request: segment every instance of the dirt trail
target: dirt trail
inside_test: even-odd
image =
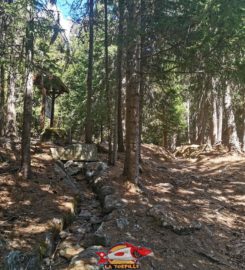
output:
[[[116,190],[118,195],[125,202],[125,206],[107,214],[103,213],[97,197],[92,191],[85,178],[81,175],[76,176],[77,183],[82,191],[81,204],[75,220],[65,231],[58,242],[55,258],[51,269],[68,269],[72,256],[65,259],[60,254],[60,250],[65,250],[66,246],[61,246],[62,242],[66,239],[69,247],[69,238],[73,244],[85,249],[94,245],[103,245],[108,249],[114,244],[127,241],[137,245],[145,245],[153,250],[155,256],[142,259],[141,264],[143,270],[190,270],[194,269],[209,270],[240,270],[245,268],[245,158],[237,155],[211,153],[199,156],[198,159],[177,159],[166,161],[166,157],[161,152],[161,148],[151,145],[143,145],[141,182],[139,187],[125,183],[121,176],[124,156],[120,155],[117,166],[109,168],[103,176],[105,182]],[[45,149],[43,153],[35,153],[34,164],[35,181],[31,183],[20,181],[14,172],[0,176],[2,183],[1,197],[2,201],[1,223],[5,226],[1,232],[1,239],[9,240],[9,248],[23,248],[27,250],[41,238],[47,229],[50,221],[56,215],[60,215],[66,211],[73,195],[53,173],[53,162]],[[102,237],[94,237],[94,234],[103,223]],[[107,155],[101,154],[101,160],[105,159]],[[41,207],[36,198],[42,199]]]
[[[128,202],[125,215],[130,223],[119,237],[117,233],[112,237],[118,241],[128,240],[151,247],[156,257],[142,260],[142,269],[204,269],[245,269],[245,176],[244,171],[245,161],[244,157],[227,153],[220,155],[210,153],[202,156],[197,159],[176,159],[171,162],[166,162],[164,157],[156,146],[144,145],[143,150],[141,182],[141,190],[127,189],[121,190],[121,194]],[[114,183],[118,183],[118,189],[120,189],[121,179],[116,177],[122,171],[123,165],[121,160],[116,168],[111,170],[111,177]],[[111,226],[110,231],[116,230],[115,224]]]

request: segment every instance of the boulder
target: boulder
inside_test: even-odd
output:
[[[118,195],[114,194],[110,195],[105,196],[103,209],[104,213],[108,214],[109,213],[116,209],[120,209],[123,208],[124,204],[124,203],[119,197],[118,199]]]
[[[73,258],[73,257],[77,255],[85,249],[78,245],[75,246],[67,246],[63,248],[59,251],[60,256],[61,256],[69,260]]]
[[[74,160],[71,160],[67,161],[64,165],[64,167],[67,173],[71,176],[72,176],[76,175],[80,173],[84,174],[85,167],[85,163],[83,161],[77,162],[72,161]]]
[[[97,193],[100,200],[104,200],[104,198],[108,195],[114,194],[115,192],[115,188],[114,188],[111,186],[110,186],[104,185],[106,186],[103,186],[99,189]]]
[[[74,193],[78,193],[78,190],[75,181],[67,172],[64,167],[63,163],[61,161],[57,160],[56,162],[55,160],[54,169],[55,173],[59,176],[59,178],[63,180],[66,185],[74,191]]]
[[[72,259],[68,269],[71,270],[98,270],[101,268],[97,265],[99,256],[95,253],[103,248],[100,246],[92,246],[88,248],[80,253]]]
[[[95,144],[73,144],[65,147],[61,147],[51,148],[51,152],[53,159],[60,160],[65,160],[84,161],[95,161],[98,159],[97,154],[97,149]]]
[[[119,217],[121,218],[116,219],[116,223],[118,228],[121,230],[125,229],[125,226],[126,228],[129,224],[129,223],[128,219],[124,217]]]
[[[187,235],[192,233],[197,230],[200,230],[202,226],[200,222],[195,221],[191,221],[184,217],[183,214],[179,213],[175,213],[170,209],[167,207],[162,206],[164,205],[155,205],[149,210],[148,215],[153,217],[159,224],[161,226],[167,229],[171,230],[175,233],[181,235]]]
[[[109,246],[111,242],[111,239],[110,238],[106,233],[104,229],[104,227],[106,227],[105,223],[102,223],[95,233],[94,234],[94,244],[99,245],[105,246]]]
[[[4,261],[4,269],[7,270],[33,270],[33,269],[37,270],[41,269],[41,265],[39,255],[35,254],[30,254],[24,253],[20,251],[11,251],[6,257]]]
[[[65,129],[59,128],[46,128],[42,134],[41,135],[41,141],[44,142],[52,142],[59,145],[63,145],[67,143],[68,139],[67,133]]]
[[[86,163],[84,168],[85,170],[85,175],[87,178],[89,180],[103,173],[108,167],[108,165],[106,163],[102,162],[88,162],[90,163]]]

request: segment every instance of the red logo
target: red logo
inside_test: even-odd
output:
[[[152,252],[150,249],[143,247],[138,247],[126,242],[125,243],[121,243],[114,246],[107,252],[109,253],[101,252],[96,252],[96,253],[100,258],[98,264],[104,266],[104,269],[138,269],[140,268],[139,263],[139,259],[152,254]]]

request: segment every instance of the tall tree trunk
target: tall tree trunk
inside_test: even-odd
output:
[[[189,145],[191,143],[190,128],[190,99],[188,98],[186,103],[186,107],[187,113],[186,113],[187,129],[187,141]]]
[[[52,93],[51,100],[51,111],[50,122],[50,126],[51,128],[54,127],[54,122],[55,106],[55,90],[53,89],[51,89],[51,95]]]
[[[92,97],[93,91],[92,87],[93,77],[93,61],[94,41],[94,0],[89,0],[89,43],[88,62],[87,83],[87,110],[85,128],[85,142],[89,144],[92,143]]]
[[[124,166],[124,174],[127,178],[127,180],[138,184],[139,168],[139,142],[138,144],[139,136],[139,94],[138,61],[139,51],[137,31],[136,0],[132,0],[127,2],[127,8],[128,12],[127,17],[127,56],[126,77],[127,81],[126,92],[126,150]]]
[[[230,151],[233,150],[240,152],[241,150],[236,128],[235,117],[232,105],[231,88],[229,82],[226,82],[225,101],[225,107],[227,118],[228,135],[229,143],[229,149]]]
[[[118,39],[117,43],[118,47],[117,56],[117,91],[116,95],[118,100],[117,105],[117,119],[118,139],[118,151],[120,152],[124,152],[123,132],[122,117],[122,67],[123,47],[123,26],[124,18],[125,0],[119,0],[119,20],[118,35]]]
[[[114,156],[112,152],[112,119],[111,114],[112,100],[112,95],[110,90],[109,81],[109,66],[108,47],[108,5],[107,0],[104,0],[104,40],[105,60],[105,88],[107,99],[107,107],[108,135],[108,149],[109,147],[108,156],[108,164],[113,165],[115,164]]]
[[[16,81],[16,73],[13,67],[11,66],[10,65],[10,69],[8,81],[8,91],[7,104],[6,123],[6,136],[10,138],[12,138],[16,137],[16,109],[15,105],[16,101],[16,95],[15,97],[16,87],[15,83]]]
[[[206,90],[204,90],[204,94],[203,92],[199,105],[198,112],[199,113],[198,120],[198,135],[196,143],[199,144],[203,144],[204,142],[205,135],[207,123],[208,117],[207,113],[208,109],[207,96]]]
[[[245,152],[245,94],[243,89],[243,140],[242,151]]]
[[[24,95],[24,104],[23,117],[22,140],[22,157],[21,161],[23,178],[28,179],[31,175],[31,153],[30,149],[31,145],[31,134],[32,112],[32,103],[33,81],[33,60],[34,38],[34,20],[33,3],[27,7],[27,15],[28,17],[27,21],[26,34],[26,79]]]
[[[1,60],[0,69],[0,136],[4,136],[4,125],[5,123],[4,119],[4,115],[5,95],[5,67],[2,61]],[[5,48],[6,50],[5,34],[7,31],[7,26],[5,12],[2,8],[1,12],[0,21],[0,39],[1,51],[0,53],[3,61],[6,55]]]
[[[220,144],[222,143],[222,138],[223,122],[223,96],[221,91],[218,91],[218,95],[217,112],[218,121],[217,132],[217,143]]]
[[[42,97],[41,105],[40,122],[40,127],[41,131],[44,130],[45,125],[46,111],[46,90],[44,86],[43,79],[43,74],[42,76],[41,87],[42,87],[41,91]]]
[[[33,75],[32,71],[28,68],[27,69],[27,75],[26,87],[24,95],[24,111],[23,120],[22,143],[22,165],[23,177],[26,179],[30,177],[31,175],[31,155],[30,151],[31,137],[31,132],[32,112],[32,101],[33,81]]]
[[[4,134],[4,112],[5,94],[5,71],[3,63],[0,67],[0,136],[3,136]]]
[[[145,0],[141,0],[140,13],[140,71],[140,75],[139,104],[139,160],[141,160],[141,148],[142,136],[143,116],[143,105],[144,101],[145,83],[145,68],[146,64],[145,51],[145,30],[146,26],[145,19],[146,5]]]
[[[217,143],[218,133],[218,122],[217,105],[217,94],[216,85],[216,81],[213,77],[212,79],[212,92],[211,96],[212,102],[212,129],[211,140],[211,144],[213,145]]]

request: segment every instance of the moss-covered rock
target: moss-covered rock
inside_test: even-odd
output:
[[[68,141],[68,136],[66,130],[61,128],[46,128],[42,134],[41,135],[41,141],[44,142],[50,141],[56,144],[61,145],[66,144]]]

